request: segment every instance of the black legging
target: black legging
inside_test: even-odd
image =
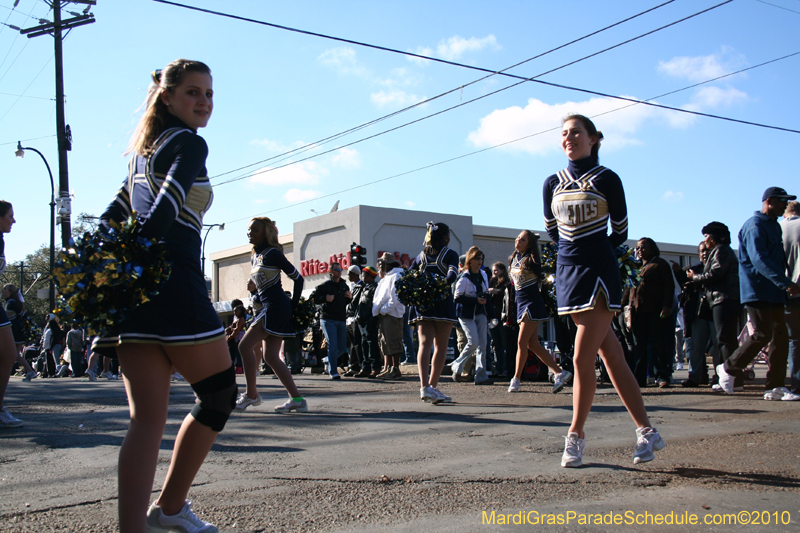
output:
[[[725,300],[712,307],[712,311],[713,319],[717,335],[719,351],[719,359],[714,361],[715,366],[721,364],[727,360],[738,347],[739,320],[741,313],[741,304],[737,301]]]

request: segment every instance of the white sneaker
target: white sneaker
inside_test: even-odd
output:
[[[23,379],[23,381],[28,382],[38,377],[38,373],[34,370],[28,372]]]
[[[684,370],[684,364],[682,362],[678,362],[676,365],[676,370]]]
[[[800,394],[796,394],[790,391],[789,391],[782,396],[781,400],[784,401],[796,401],[800,400]]]
[[[23,421],[19,420],[10,413],[5,406],[0,410],[0,428],[12,428],[19,427],[23,425]]]
[[[782,399],[784,395],[791,392],[785,387],[778,387],[764,393],[764,400],[773,401],[777,401]]]
[[[646,427],[636,429],[637,440],[633,462],[636,464],[652,461],[655,457],[654,452],[665,448],[665,443],[657,431],[653,428]]]
[[[187,500],[184,506],[178,514],[171,516],[164,515],[162,509],[154,503],[150,507],[148,511],[146,524],[148,533],[169,532],[198,533],[218,533],[218,528],[213,525],[198,518],[191,509],[192,502]]]
[[[257,406],[261,404],[263,400],[258,392],[256,398],[251,398],[247,396],[246,392],[242,392],[244,393],[240,393],[236,400],[235,409],[243,411],[250,406]]]
[[[520,379],[519,379],[515,377],[513,378],[512,378],[507,392],[512,393],[519,392],[520,388]]]
[[[173,373],[171,377],[171,381],[180,382],[184,382],[186,381],[184,377],[178,372],[177,371]]]
[[[420,399],[425,402],[435,404],[442,403],[443,399],[436,392],[432,387],[428,386],[429,387],[420,387]]]
[[[719,376],[719,384],[722,391],[729,395],[734,393],[734,376],[730,375],[724,368],[724,364],[719,364],[716,368],[717,375]]]
[[[578,438],[578,433],[569,433],[565,438],[565,448],[562,456],[561,465],[563,467],[578,467],[582,465],[582,454],[585,444],[585,439]]]
[[[308,407],[305,398],[298,402],[293,400],[292,398],[289,398],[284,404],[274,407],[275,412],[282,413],[289,413],[294,410],[300,413],[304,413],[308,412]]]
[[[442,399],[442,403],[452,403],[452,398],[445,394],[441,392],[438,388],[434,387],[433,388],[434,392]]]
[[[94,382],[98,381],[96,373],[92,370],[87,370],[86,374],[89,380],[90,381]]]
[[[103,372],[100,377],[103,377],[109,380],[117,380],[117,376],[112,373],[109,371],[105,372]]]
[[[553,393],[557,393],[561,391],[572,376],[573,375],[569,370],[564,370],[560,373],[555,375],[554,383],[552,391]]]

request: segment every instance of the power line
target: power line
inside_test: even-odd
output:
[[[24,94],[33,84],[38,78],[44,70],[54,58],[52,55],[45,64],[36,75],[32,81],[28,85],[24,90],[22,96],[21,94],[0,118],[0,123],[8,114],[24,95]]]
[[[48,138],[55,137],[55,134],[51,135],[50,135],[39,137],[12,141],[10,142],[0,143],[0,146],[4,146],[9,145],[16,144],[19,142],[26,142]]]
[[[329,142],[337,138],[364,128],[400,114],[477,83],[495,75],[494,72],[488,75],[412,105],[336,134],[266,159],[215,175],[210,179],[213,179],[279,158],[283,157],[296,152],[300,153]],[[510,66],[498,72],[503,72],[544,56],[603,32],[674,2],[675,0],[668,1],[578,38]]]
[[[763,0],[755,0],[757,1],[764,4],[781,9],[792,12],[800,15],[800,11],[796,11],[785,7],[767,2]]]
[[[346,147],[362,142],[433,117],[444,113],[517,86],[528,81],[533,81],[537,78],[556,71],[567,66],[573,65],[579,62],[606,52],[672,26],[701,14],[713,8],[708,9],[683,18],[617,44],[611,46],[540,74],[527,78],[513,75],[511,76],[522,81],[516,83],[456,105],[418,119],[350,143],[298,160],[280,166],[247,173],[227,180],[216,185],[222,185],[257,175],[273,171],[294,164],[327,154],[340,149]],[[317,146],[312,144],[304,147],[280,154],[266,160],[240,168],[247,168],[271,160],[282,158],[278,161],[286,160],[290,154],[299,151],[303,152]],[[501,74],[505,71],[548,53],[548,51],[533,58],[520,62],[505,69],[495,71],[490,75]],[[214,177],[215,178],[234,172],[230,171]],[[550,51],[562,48],[567,45],[562,45]],[[599,30],[588,35],[593,35],[604,30]],[[333,136],[328,138],[330,141],[338,136]],[[584,38],[582,38],[571,41],[576,42]],[[448,92],[452,92],[460,88],[457,88]],[[725,4],[718,4],[718,7]],[[636,16],[625,19],[628,20]],[[659,7],[667,4],[661,4]]]
[[[227,224],[249,219],[253,216],[260,216],[287,209],[322,199],[334,196],[411,174],[475,155],[504,146],[557,130],[558,126],[548,129],[465,154],[390,176],[331,193],[315,198],[294,203],[262,213],[225,222]],[[729,73],[656,96],[648,99],[649,100],[660,98],[728,77],[798,55],[800,51],[763,62],[757,65]],[[601,113],[595,114],[590,118],[594,118],[615,112],[638,104],[639,102],[634,103]]]

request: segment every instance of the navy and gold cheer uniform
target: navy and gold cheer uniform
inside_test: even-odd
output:
[[[621,310],[622,283],[614,247],[623,243],[627,237],[627,211],[624,192],[620,178],[612,170],[599,166],[592,157],[576,161],[570,161],[567,169],[561,171],[545,180],[543,191],[545,225],[549,235],[558,245],[556,280],[558,314],[568,314],[593,309],[596,305],[598,293],[604,293],[609,310]],[[606,232],[610,220],[612,230],[610,235]]]
[[[250,278],[256,286],[258,302],[261,306],[252,323],[262,325],[265,332],[275,336],[284,337],[295,337],[295,331],[292,310],[299,300],[304,283],[304,279],[295,268],[278,249],[271,247],[266,243],[255,248],[251,262],[252,266]],[[281,278],[281,270],[294,282],[293,297],[291,301],[282,289]]]
[[[0,233],[0,274],[4,273],[6,266],[6,261],[4,253],[4,240],[3,235],[4,234]],[[0,306],[0,328],[5,328],[11,326],[11,321],[5,310]]]
[[[212,203],[213,194],[205,166],[208,149],[204,140],[175,116],[170,115],[149,156],[134,154],[129,163],[128,176],[111,203],[101,217],[102,223],[111,220],[122,222],[135,211],[141,223],[141,236],[148,238],[155,238],[165,245],[168,259],[172,264],[172,275],[156,297],[132,310],[117,335],[96,339],[93,346],[102,348],[131,343],[153,343],[163,345],[189,345],[206,343],[224,337],[224,329],[210,301],[200,264],[201,232],[204,215]]]
[[[532,321],[540,321],[547,320],[550,316],[547,310],[540,292],[542,274],[541,265],[533,262],[532,269],[523,269],[523,263],[531,254],[521,255],[515,251],[509,270],[509,275],[513,282],[516,293],[517,311],[517,319],[520,323],[526,316]]]
[[[445,277],[449,285],[453,284],[458,276],[459,257],[456,252],[444,246],[436,257],[429,256],[423,251],[413,260],[409,268],[420,270],[429,274],[435,274]],[[438,301],[429,309],[424,312],[420,312],[414,306],[410,306],[409,324],[424,320],[435,320],[449,322],[454,324],[458,322],[456,315],[455,305],[452,293],[452,289],[448,287],[448,293],[444,299]]]

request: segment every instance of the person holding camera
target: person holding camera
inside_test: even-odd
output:
[[[457,359],[451,364],[453,381],[460,381],[462,372],[466,363],[470,357],[475,357],[475,374],[474,381],[475,385],[492,384],[486,370],[486,356],[489,322],[493,320],[495,324],[493,308],[490,301],[488,277],[482,268],[485,254],[477,247],[473,245],[467,252],[465,262],[456,282],[454,297],[456,305],[456,315],[467,338],[467,342]]]

